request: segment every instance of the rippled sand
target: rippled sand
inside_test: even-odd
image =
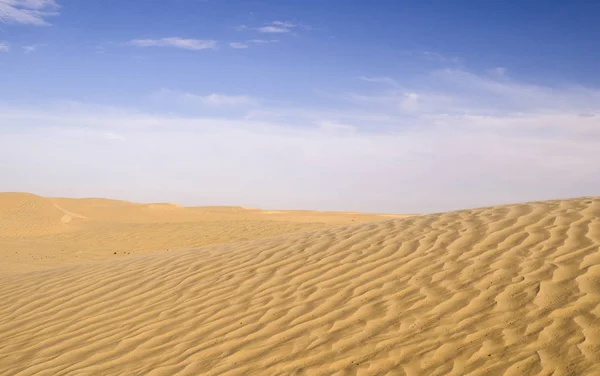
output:
[[[291,233],[322,229],[343,225],[389,219],[389,215],[334,212],[302,211],[269,211],[239,207],[183,207],[173,204],[141,204],[105,199],[81,199],[49,198],[23,193],[0,193],[0,274],[37,270],[101,260],[128,257],[177,249],[191,248],[220,243],[243,241]]]
[[[600,198],[583,198],[476,209],[331,228],[187,250],[137,255],[0,277],[0,375],[250,375],[600,375]]]

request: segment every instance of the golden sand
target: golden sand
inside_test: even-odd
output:
[[[139,254],[84,263],[0,276],[0,375],[486,375],[600,375],[600,198],[581,198],[485,208],[343,226],[259,239],[269,227],[234,230],[234,234],[256,238],[247,241],[207,246],[196,249]],[[57,206],[41,205],[35,209],[41,216],[19,219],[18,210],[2,220],[2,231],[25,237],[37,232],[49,244],[54,238],[66,244],[77,237],[68,226],[91,220],[96,212],[78,207],[77,200],[50,200]],[[155,219],[147,223],[128,218],[118,225],[106,208],[107,227],[95,240],[112,233],[111,226],[159,227]],[[245,210],[240,208],[214,209],[220,217]],[[66,215],[72,220],[51,221],[47,218]],[[161,241],[169,230],[147,241]],[[86,257],[101,251],[81,249]],[[28,233],[17,227],[32,222]],[[145,213],[157,208],[137,208]],[[40,250],[40,254],[51,255],[53,251]],[[178,210],[159,206],[158,210]],[[283,219],[273,220],[278,227]],[[191,226],[180,231],[195,231]]]
[[[183,207],[173,204],[141,204],[105,199],[80,199],[48,198],[22,193],[0,193],[0,274],[37,270],[86,262],[133,256],[170,250],[199,247],[211,244],[242,241],[279,235],[327,228],[342,225],[389,219],[388,216],[367,214],[308,211],[267,211],[237,207]]]

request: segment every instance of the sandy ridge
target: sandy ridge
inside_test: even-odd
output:
[[[385,219],[389,217],[373,214],[319,212],[315,211],[280,211],[272,213],[258,209],[246,209],[239,207],[183,207],[173,204],[142,204],[106,199],[84,199],[50,198],[21,193],[0,193],[0,274],[23,272],[102,260],[127,257],[176,249],[199,247],[205,245],[247,240],[333,227],[346,224],[367,222]]]
[[[600,369],[600,198],[586,198],[487,208],[423,216],[208,247],[0,277],[0,374],[23,375],[107,374],[188,375],[231,375],[235,374],[296,375],[596,375]]]

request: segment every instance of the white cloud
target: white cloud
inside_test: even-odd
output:
[[[198,104],[213,107],[229,107],[254,105],[258,103],[258,100],[250,96],[238,95],[227,95],[214,93],[207,95],[200,95],[192,93],[175,91],[166,89],[163,89],[154,95],[155,98],[163,100],[174,100],[194,104]]]
[[[453,96],[456,101],[468,111],[467,107],[477,107],[480,113],[490,113],[509,112],[518,113],[535,111],[541,113],[564,111],[581,113],[597,111],[600,107],[600,91],[579,86],[563,87],[547,87],[523,82],[519,82],[501,77],[497,79],[481,76],[461,70],[444,69],[433,73],[429,79],[438,85],[437,91]]]
[[[240,96],[224,95],[215,93],[205,96],[200,96],[190,95],[192,99],[196,99],[201,102],[207,105],[220,107],[221,106],[232,106],[247,105],[255,103],[254,99],[248,96]]]
[[[304,126],[307,124],[322,124],[323,120],[343,124],[355,124],[350,126],[357,129],[362,129],[370,127],[379,131],[391,124],[394,124],[397,120],[397,114],[385,114],[376,112],[371,109],[358,109],[355,105],[353,109],[339,108],[316,109],[299,107],[271,107],[263,105],[248,110],[244,116],[244,120],[255,121],[260,121],[279,124],[287,124],[291,126]]]
[[[252,39],[247,42],[258,45],[262,45],[266,44],[275,43],[279,42],[279,40],[271,39],[272,40],[258,39]]]
[[[278,42],[278,40],[270,39],[272,40],[260,39],[251,39],[244,42],[233,42],[229,43],[230,47],[238,49],[245,49],[250,47],[250,45],[264,45]]]
[[[273,21],[262,26],[260,27],[250,27],[246,25],[241,25],[236,27],[236,30],[240,31],[249,30],[253,30],[257,31],[261,33],[270,33],[281,34],[290,33],[294,31],[299,29],[310,30],[311,28],[310,26],[301,24],[294,23],[290,21]]]
[[[427,114],[450,115],[474,115],[497,116],[530,114],[565,113],[578,114],[597,113],[600,109],[600,91],[578,86],[555,88],[514,81],[505,76],[499,77],[474,74],[463,70],[442,69],[421,77],[410,85],[400,85],[374,94],[352,93],[342,96],[358,105],[377,109],[381,112],[388,111],[392,113],[410,108],[415,116]]]
[[[400,105],[401,109],[405,110],[406,111],[415,111],[419,110],[419,106],[421,98],[419,94],[410,92],[406,92],[408,93],[404,93],[404,97]]]
[[[28,46],[23,46],[24,53],[29,54],[35,52],[38,46],[36,45],[30,45]]]
[[[190,50],[216,49],[218,42],[214,40],[210,40],[190,39],[174,37],[168,37],[170,38],[152,39],[135,39],[129,42],[129,44],[140,47],[173,47]]]
[[[27,24],[40,26],[49,25],[45,18],[59,15],[59,6],[56,0],[0,0],[0,22],[9,23]]]
[[[326,120],[321,120],[316,123],[321,129],[326,131],[340,134],[341,133],[352,133],[357,131],[356,127],[352,125],[341,123],[336,121]]]
[[[490,69],[489,68],[488,72],[493,75],[499,77],[503,77],[506,75],[507,69],[508,68],[501,67],[498,67]]]
[[[293,28],[299,26],[289,21],[273,21],[272,24],[280,27],[289,28]]]
[[[0,105],[0,160],[19,160],[19,168],[0,162],[0,190],[31,191],[48,195],[79,196],[104,196],[143,201],[173,201],[189,205],[214,204],[272,208],[296,208],[396,212],[429,212],[505,203],[597,194],[600,180],[600,91],[582,87],[549,87],[453,70],[434,72],[409,86],[386,88],[376,95],[359,94],[346,107],[330,105],[328,109],[271,107],[250,97],[213,94],[203,96],[189,93],[165,92],[165,96],[210,108],[223,108],[227,113],[218,117],[203,115],[169,115],[131,109],[98,107],[75,103],[27,108]]]
[[[393,79],[389,77],[372,77],[360,76],[359,79],[363,81],[372,83],[383,84],[396,87],[399,86],[396,80]]]
[[[493,204],[596,194],[600,183],[600,134],[600,117],[580,118],[571,114],[544,116],[535,115],[498,117],[429,115],[410,124],[383,131],[368,128],[368,124],[350,125],[338,120],[328,120],[296,126],[274,121],[159,115],[146,112],[72,104],[68,105],[30,108],[0,107],[0,122],[3,136],[0,140],[0,160],[19,160],[19,168],[0,163],[0,190],[30,191],[48,195],[75,196],[103,196],[142,201],[173,201],[188,205],[242,205],[267,208],[303,208],[395,212],[430,212]]]
[[[0,52],[8,52],[10,49],[9,45],[7,43],[0,41]]]
[[[228,44],[230,45],[230,47],[237,49],[245,49],[249,47],[248,44],[243,43],[239,42],[232,42]]]
[[[461,59],[459,57],[453,56],[448,56],[435,52],[428,51],[424,51],[423,50],[422,55],[426,60],[442,62],[443,63],[451,63],[456,64],[461,63]]]
[[[257,30],[262,33],[287,33],[291,31],[291,29],[289,28],[277,26],[269,25],[271,26],[267,26],[259,27]]]

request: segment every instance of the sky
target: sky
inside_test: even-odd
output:
[[[600,32],[600,3],[591,1],[427,0],[290,0],[264,1],[242,0],[0,0],[0,191],[24,191],[47,196],[115,198],[140,202],[174,202],[184,205],[234,205],[270,209],[306,209],[400,213],[426,213],[510,203],[596,195],[600,194]]]

